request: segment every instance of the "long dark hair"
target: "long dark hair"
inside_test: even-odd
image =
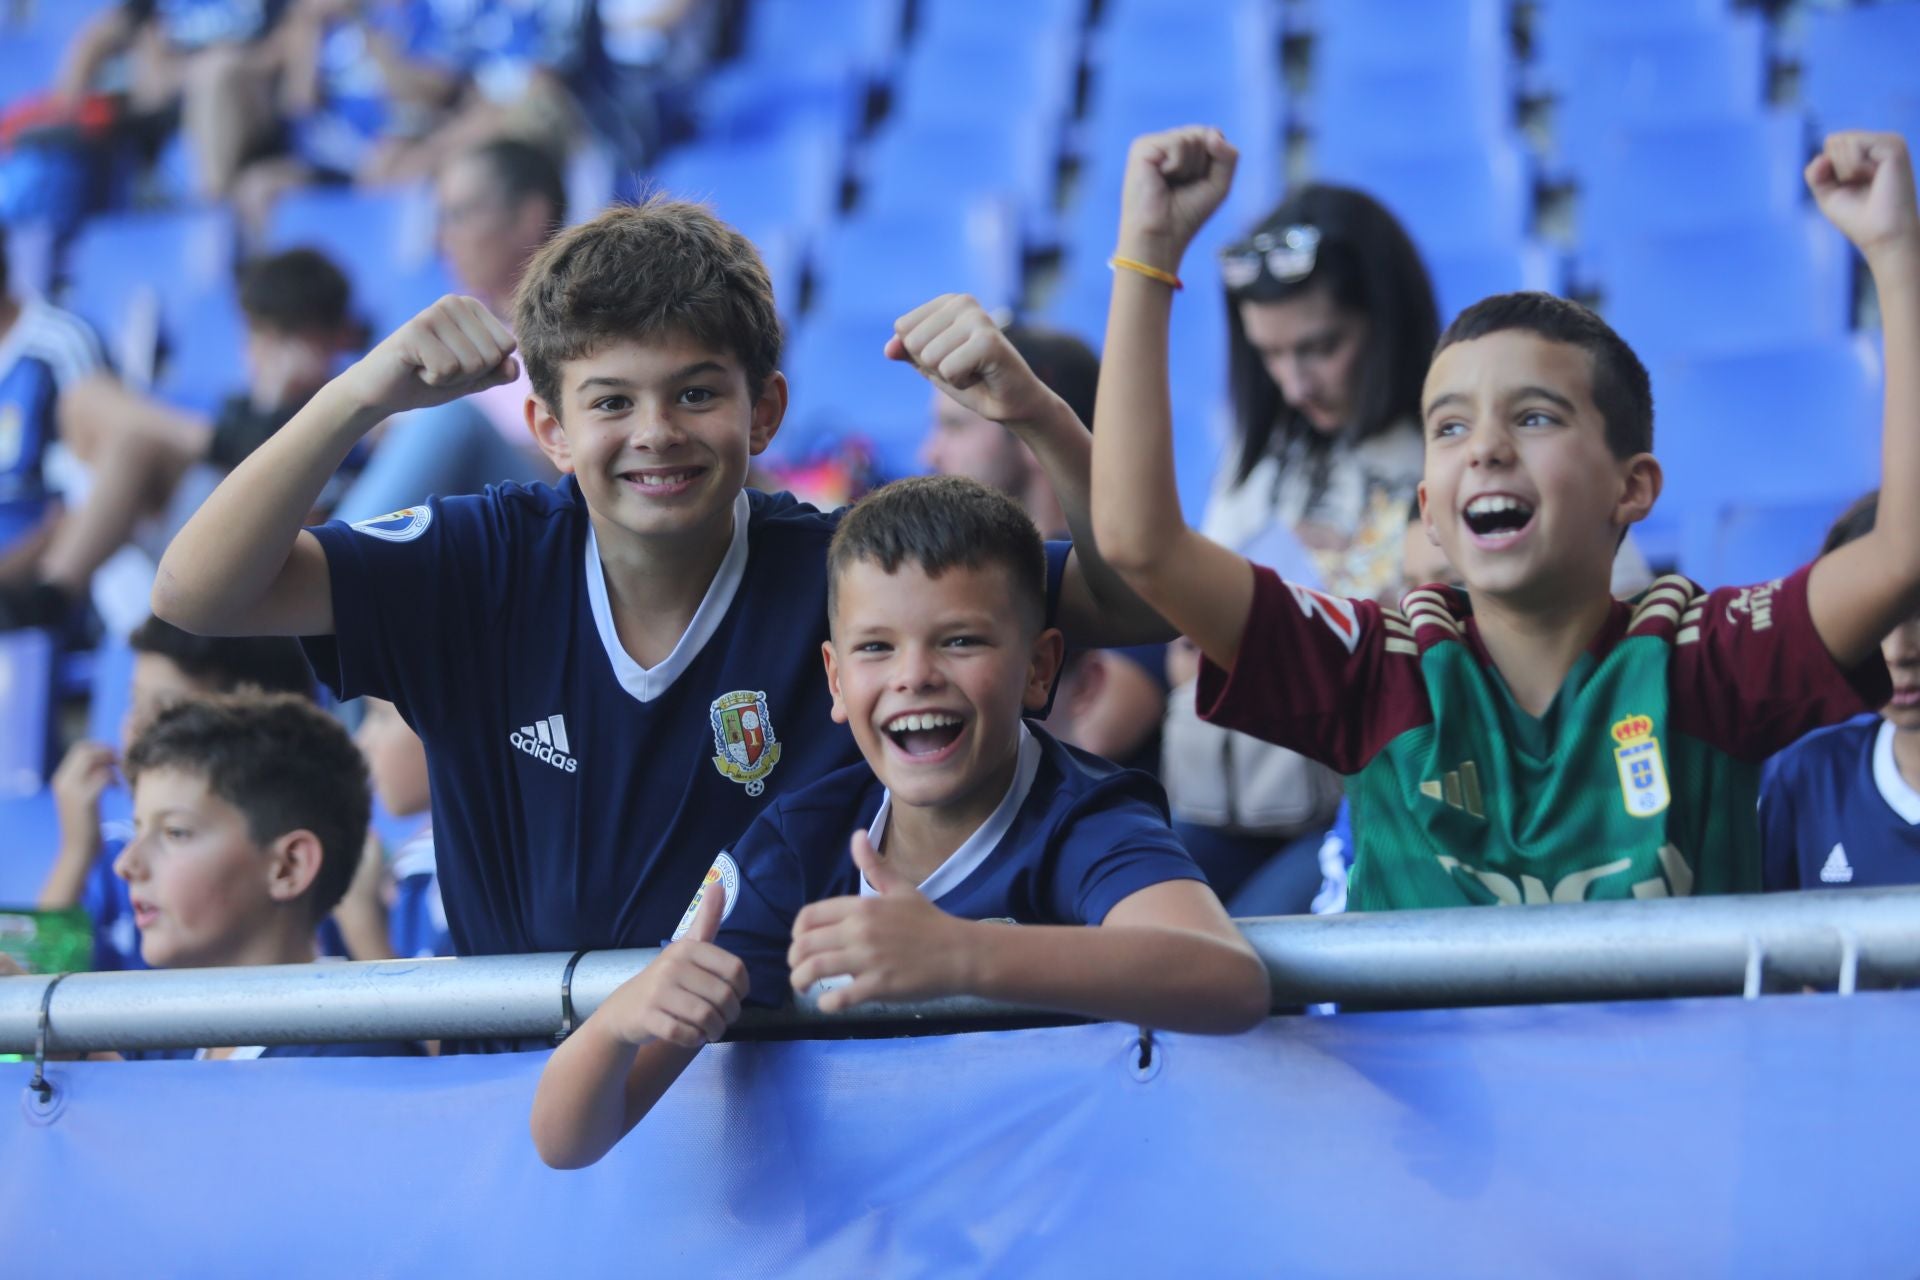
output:
[[[1365,316],[1369,324],[1367,343],[1357,366],[1353,420],[1347,428],[1357,440],[1370,438],[1398,422],[1419,416],[1419,396],[1440,329],[1431,281],[1412,241],[1393,215],[1374,198],[1350,188],[1315,183],[1298,189],[1249,233],[1249,238],[1298,226],[1315,228],[1321,236],[1311,271],[1298,280],[1282,283],[1263,270],[1245,287],[1225,291],[1230,341],[1229,378],[1239,451],[1233,483],[1242,483],[1276,441],[1317,437],[1303,416],[1287,404],[1248,339],[1239,312],[1240,303],[1281,303],[1324,287],[1338,306]]]

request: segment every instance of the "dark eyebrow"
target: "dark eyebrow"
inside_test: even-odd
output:
[[[714,373],[724,374],[728,371],[721,363],[711,360],[701,360],[671,372],[664,380],[671,383],[680,382],[699,375]],[[584,378],[576,387],[577,392],[597,388],[628,389],[635,385],[632,379],[608,375]]]
[[[1430,417],[1440,408],[1453,404],[1465,404],[1468,400],[1467,394],[1460,392],[1450,392],[1438,396],[1426,406],[1423,416]]]
[[[1570,414],[1577,412],[1576,404],[1567,397],[1546,387],[1530,385],[1518,389],[1512,398],[1519,400],[1534,398],[1543,399]]]
[[[594,387],[626,388],[632,385],[630,381],[626,379],[612,376],[599,376],[583,379],[577,386],[575,391],[584,391]]]

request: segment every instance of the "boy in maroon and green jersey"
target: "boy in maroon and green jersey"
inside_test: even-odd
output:
[[[1888,361],[1882,487],[1899,493],[1899,533],[1877,524],[1871,551],[1852,543],[1787,578],[1744,590],[1706,591],[1681,578],[1664,578],[1633,602],[1614,601],[1607,587],[1617,542],[1657,501],[1662,473],[1651,452],[1652,400],[1646,372],[1628,346],[1590,311],[1546,294],[1500,295],[1466,310],[1442,337],[1422,394],[1428,451],[1420,494],[1424,525],[1468,586],[1409,591],[1397,612],[1288,584],[1192,531],[1181,520],[1172,478],[1166,363],[1169,286],[1187,243],[1228,191],[1235,154],[1216,131],[1188,128],[1138,140],[1128,161],[1115,289],[1095,434],[1094,527],[1103,552],[1139,594],[1198,643],[1207,657],[1198,692],[1204,716],[1311,755],[1348,775],[1358,841],[1349,905],[1373,909],[1662,896],[1759,889],[1756,786],[1760,761],[1807,731],[1882,704],[1888,694],[1879,638],[1920,603],[1920,226],[1906,146],[1894,135],[1836,134],[1806,173],[1820,208],[1867,257],[1882,303]]]

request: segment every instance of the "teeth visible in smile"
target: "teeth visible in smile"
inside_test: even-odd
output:
[[[886,732],[893,733],[921,731],[960,725],[962,721],[959,717],[945,713],[915,713],[897,717],[887,723]]]
[[[1517,499],[1502,495],[1488,495],[1473,500],[1466,508],[1466,514],[1473,516],[1486,516],[1508,512],[1531,514],[1532,510],[1531,506]]]
[[[673,473],[633,473],[631,478],[644,487],[664,487],[680,483],[689,478],[691,473],[685,472]]]

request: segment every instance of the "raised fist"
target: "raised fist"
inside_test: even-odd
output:
[[[1131,144],[1123,182],[1120,248],[1124,256],[1143,256],[1143,260],[1171,271],[1195,235],[1224,201],[1232,185],[1238,154],[1217,129],[1197,125],[1142,136]],[[1170,261],[1154,261],[1154,257],[1170,253]]]
[[[1052,406],[1055,396],[1034,373],[997,324],[973,297],[950,293],[931,300],[896,321],[894,334],[884,349],[888,358],[910,363],[949,398],[984,418],[1009,425],[1033,421]]]
[[[1847,132],[1828,136],[1821,152],[1806,167],[1805,178],[1823,214],[1870,260],[1883,250],[1903,245],[1920,250],[1920,214],[1916,213],[1915,182],[1908,147],[1899,135],[1887,133]]]
[[[512,357],[516,342],[503,324],[475,299],[449,294],[412,318],[341,376],[361,405],[388,414],[445,403],[484,389],[509,383],[518,376],[518,362]]]

